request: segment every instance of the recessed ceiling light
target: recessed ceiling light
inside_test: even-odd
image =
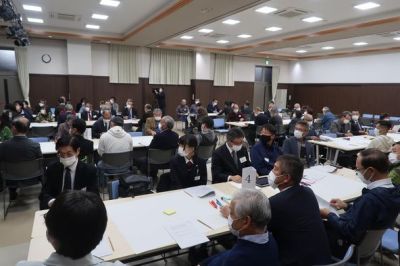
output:
[[[336,49],[332,46],[326,46],[321,48],[323,50],[331,50]]]
[[[376,8],[380,6],[381,5],[373,2],[367,2],[362,4],[360,4],[353,7],[360,10],[366,10]]]
[[[103,20],[107,20],[109,16],[108,15],[96,14],[92,14],[92,18],[95,19]]]
[[[182,39],[188,40],[193,39],[193,36],[185,35],[180,37]]]
[[[54,36],[49,35],[48,38],[52,38]]]
[[[215,41],[220,44],[225,44],[230,42],[227,40],[217,40],[219,41]]]
[[[215,30],[209,29],[203,28],[205,29],[201,29],[197,32],[204,33],[210,33],[214,31]]]
[[[273,26],[274,27],[270,27],[265,29],[266,31],[270,31],[273,32],[282,30],[282,28]]]
[[[277,9],[272,7],[264,6],[262,7],[257,9],[254,11],[261,13],[268,14],[276,11]]]
[[[31,11],[42,12],[42,8],[40,6],[26,5],[24,3],[23,8],[26,10]]]
[[[302,19],[302,21],[310,23],[313,23],[318,22],[323,20],[322,18],[313,16],[311,17],[310,17]]]
[[[238,35],[237,37],[242,38],[248,38],[252,37],[252,35],[246,34],[240,34],[242,35]]]
[[[107,6],[118,7],[120,3],[120,1],[114,0],[101,0],[100,4],[103,5]]]
[[[304,50],[297,50],[296,53],[306,53],[308,51]]]
[[[400,36],[398,37],[394,37],[393,39],[397,41],[400,41]]]
[[[232,19],[228,19],[222,22],[222,23],[230,25],[234,25],[240,23],[240,22],[241,21]]]
[[[367,42],[356,42],[352,44],[355,46],[364,46],[368,44]]]
[[[87,24],[86,27],[86,28],[91,29],[100,29],[100,26],[98,25]]]
[[[43,19],[35,18],[31,18],[29,17],[27,18],[28,22],[35,23],[44,23],[44,20]]]

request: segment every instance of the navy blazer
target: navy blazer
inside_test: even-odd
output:
[[[14,136],[13,138],[0,144],[0,161],[14,162],[35,160],[42,157],[41,149],[39,143],[34,142],[25,136]]]
[[[237,156],[239,161],[237,168],[236,165],[231,154],[225,144],[214,151],[212,157],[212,164],[211,168],[212,174],[212,183],[218,183],[227,182],[228,176],[240,175],[241,177],[243,168],[251,166],[248,153],[246,148],[244,147],[239,151],[237,152]]]
[[[105,123],[102,117],[99,119],[93,124],[92,129],[92,138],[100,138],[101,134],[105,132],[107,132],[110,127],[110,121],[108,124],[108,128],[105,127]]]
[[[131,110],[129,110],[129,109],[125,107],[122,112],[122,116],[124,117],[128,117],[128,119],[132,119],[137,117],[138,115],[137,110],[135,108],[131,108]]]
[[[360,132],[361,131],[363,131],[362,124],[360,121],[361,120],[354,121],[353,119],[350,121],[351,125],[351,133],[354,135],[361,135]]]
[[[274,164],[279,156],[282,155],[282,152],[278,146],[274,143],[270,146],[266,147],[265,145],[260,142],[259,142],[251,148],[251,154],[252,164],[255,169],[256,169],[258,174],[261,175],[268,175],[271,170],[273,169],[274,165]]]
[[[295,137],[291,137],[287,139],[286,139],[283,144],[283,154],[289,154],[293,155],[297,157],[299,156],[298,145],[298,141]],[[305,140],[306,158],[307,166],[310,167],[315,165],[315,161],[316,161],[314,145],[311,143]]]
[[[189,169],[186,163],[185,158],[177,154],[170,162],[170,176],[172,185],[172,189],[178,189],[185,188],[202,185],[206,185],[207,181],[207,176],[206,161],[196,156],[192,158],[193,164],[191,168]]]
[[[64,170],[64,166],[60,162],[56,162],[48,167],[45,173],[45,182],[43,185],[42,190],[39,196],[40,204],[40,210],[49,208],[48,203],[51,199],[55,198],[61,193]],[[74,190],[79,190],[86,189],[86,190],[94,193],[99,194],[97,171],[95,167],[91,165],[78,161],[75,174],[74,183]]]
[[[167,129],[156,134],[150,144],[149,148],[152,149],[158,149],[162,150],[175,149],[178,147],[178,141],[179,137],[177,133],[171,130]]]
[[[88,113],[85,109],[81,114],[81,119],[84,119],[82,120],[88,121],[89,119],[89,112],[90,112],[92,117],[91,116],[91,120],[97,120],[99,118],[99,114],[95,111],[89,111]]]
[[[313,192],[310,188],[296,185],[269,198],[271,209],[271,220],[268,229],[272,233],[276,240],[278,245],[280,260],[282,265],[321,265],[331,263],[330,249],[328,239],[320,214],[318,202]]]

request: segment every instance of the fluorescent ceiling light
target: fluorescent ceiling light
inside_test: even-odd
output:
[[[217,40],[219,41],[215,41],[220,44],[225,44],[230,42],[227,40]]]
[[[240,22],[241,21],[232,19],[228,19],[222,22],[222,23],[230,25],[234,25],[240,23]]]
[[[274,27],[270,27],[265,29],[266,31],[270,31],[273,32],[282,30],[282,28],[273,26]]]
[[[335,48],[332,46],[326,46],[321,48],[323,50],[332,50]]]
[[[44,23],[44,20],[43,19],[35,18],[31,18],[29,17],[27,18],[28,22],[35,23]]]
[[[98,25],[87,24],[86,27],[86,28],[91,29],[100,29],[100,26]]]
[[[101,0],[100,4],[102,5],[114,7],[118,7],[120,3],[120,1],[114,0]]]
[[[364,46],[368,44],[367,42],[357,42],[352,44],[355,46]]]
[[[201,29],[197,32],[204,33],[210,33],[214,31],[215,30],[209,29],[203,28],[205,29]]]
[[[393,39],[397,41],[400,41],[400,36],[398,37],[394,37]]]
[[[381,5],[373,2],[367,2],[362,4],[360,4],[353,7],[360,10],[367,10],[379,7]]]
[[[276,8],[265,6],[262,7],[255,10],[255,11],[260,13],[267,14],[274,12],[277,10]]]
[[[109,16],[108,15],[96,14],[92,14],[92,18],[95,19],[103,20],[107,20]]]
[[[193,39],[193,36],[185,35],[180,37],[182,39],[188,40]]]
[[[308,51],[304,50],[297,50],[296,53],[306,53]]]
[[[246,34],[240,34],[242,35],[238,35],[237,37],[242,38],[248,38],[252,37],[252,35]]]
[[[42,8],[40,6],[26,5],[24,3],[23,8],[26,10],[31,11],[42,12]]]
[[[322,18],[313,16],[311,17],[310,17],[302,19],[302,21],[310,23],[313,23],[318,22],[323,20]]]

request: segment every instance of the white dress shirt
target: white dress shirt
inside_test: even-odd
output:
[[[367,185],[367,189],[371,190],[378,187],[390,188],[394,188],[394,186],[391,179],[389,178],[385,178],[387,179],[383,179],[372,182],[371,183]]]

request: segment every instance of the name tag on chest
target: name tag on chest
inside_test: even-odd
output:
[[[239,159],[240,163],[245,163],[247,161],[246,157],[242,157]]]

